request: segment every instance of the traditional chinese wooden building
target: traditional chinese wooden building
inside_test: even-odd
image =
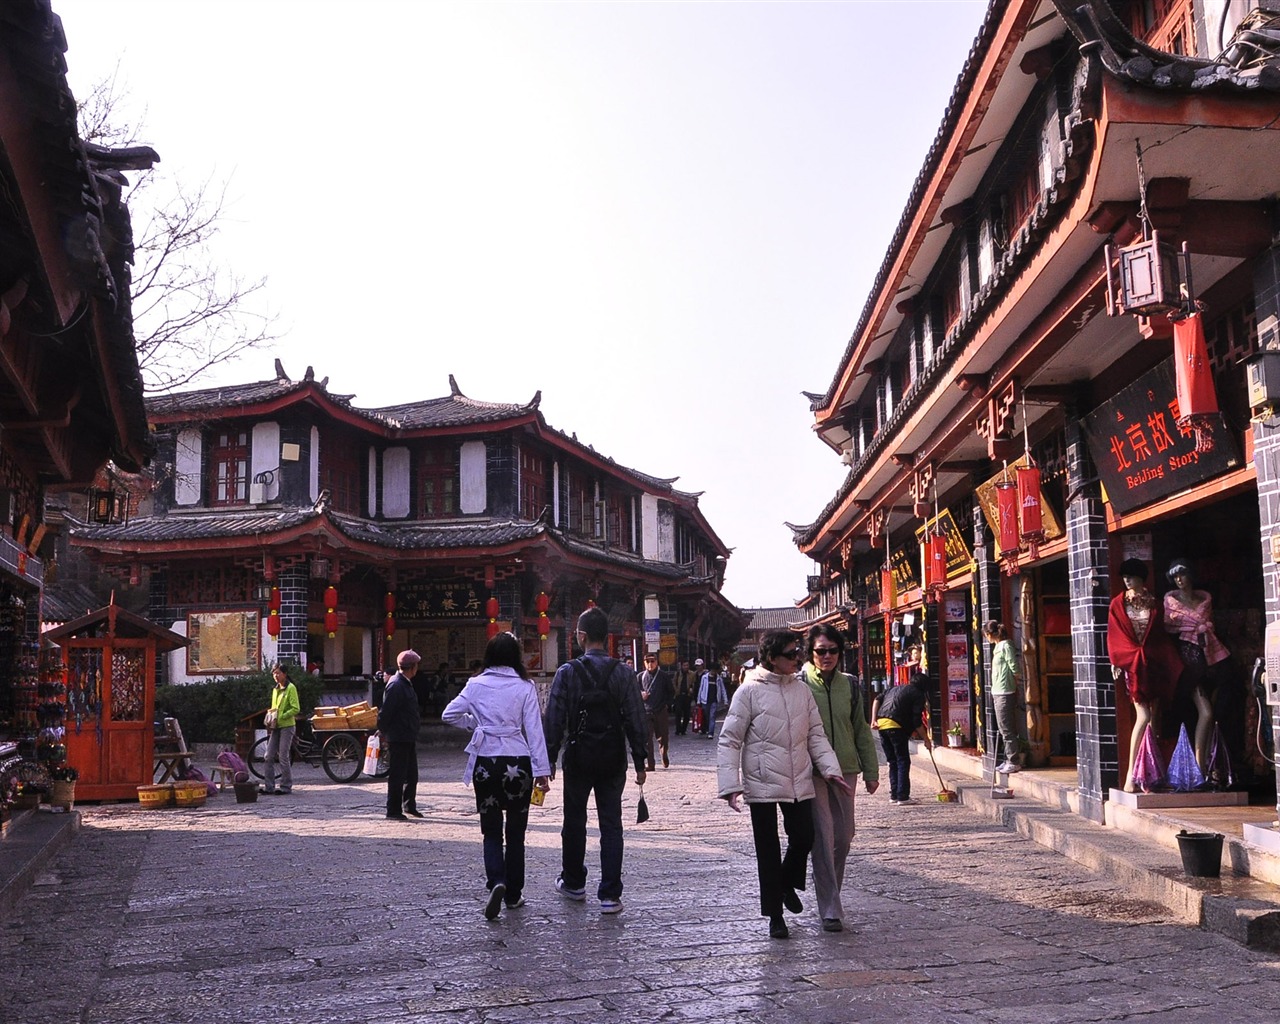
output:
[[[1275,777],[1248,747],[1246,723],[1259,713],[1247,677],[1263,646],[1263,623],[1280,617],[1274,535],[1280,532],[1280,449],[1272,352],[1280,348],[1280,259],[1276,199],[1280,184],[1280,64],[1275,17],[1214,0],[1123,1],[993,0],[966,62],[858,322],[826,390],[809,396],[818,436],[851,467],[846,481],[810,524],[793,528],[797,545],[818,564],[802,606],[808,621],[837,621],[858,647],[861,671],[873,686],[891,682],[909,646],[920,642],[934,689],[935,738],[952,722],[981,739],[991,771],[995,737],[985,689],[990,653],[976,631],[986,619],[1005,622],[1025,659],[1031,763],[1077,766],[1081,813],[1098,820],[1127,760],[1132,709],[1109,669],[1106,622],[1122,559],[1142,558],[1158,596],[1172,559],[1185,559],[1216,605],[1218,634],[1231,651],[1230,673],[1216,696],[1217,721],[1234,757],[1235,783],[1266,791]],[[1212,400],[1199,405],[1179,399],[1178,368],[1196,361],[1183,346],[1198,320],[1206,342],[1194,384]],[[1019,480],[1018,467],[1039,470],[1038,505],[1030,474]],[[1187,694],[1169,711],[1185,720]],[[1035,504],[1040,518],[1019,518]]]
[[[9,734],[34,750],[36,734],[49,749],[63,746],[47,704],[60,698],[55,688],[40,694],[37,671],[41,596],[48,550],[43,520],[44,497],[50,489],[87,487],[107,460],[138,470],[148,457],[149,445],[130,309],[130,263],[134,255],[129,217],[121,197],[122,169],[149,166],[157,156],[146,148],[115,152],[84,144],[77,133],[77,104],[66,82],[65,42],[60,21],[45,0],[15,0],[0,6],[0,300],[0,739]]]
[[[395,651],[413,646],[432,670],[445,661],[457,673],[481,657],[490,632],[509,628],[522,638],[532,671],[551,672],[565,657],[576,616],[592,602],[608,611],[618,652],[627,653],[649,633],[669,660],[730,652],[741,631],[741,615],[719,592],[730,550],[716,535],[691,494],[662,479],[625,467],[546,423],[538,395],[524,404],[489,403],[465,396],[452,379],[444,397],[382,408],[360,408],[310,372],[295,381],[278,364],[273,380],[155,397],[147,405],[157,447],[156,484],[149,509],[125,523],[89,524],[73,530],[72,545],[88,552],[129,590],[146,592],[150,617],[191,638],[191,645],[169,668],[172,681],[247,671],[279,659],[322,665],[325,676],[364,675],[393,664]]]

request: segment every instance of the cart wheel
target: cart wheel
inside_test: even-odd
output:
[[[326,740],[322,749],[322,763],[325,771],[333,781],[342,783],[353,782],[360,774],[365,750],[350,733],[338,732]]]
[[[252,775],[259,779],[265,779],[264,770],[267,746],[270,736],[259,739],[251,748],[250,755],[247,761],[247,766]]]

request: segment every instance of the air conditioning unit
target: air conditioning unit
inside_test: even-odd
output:
[[[266,484],[259,482],[251,482],[249,489],[249,500],[250,504],[259,505],[266,502]]]

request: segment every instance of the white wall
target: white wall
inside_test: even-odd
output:
[[[320,454],[319,449],[320,443],[318,427],[312,426],[310,433],[310,458],[309,465],[310,475],[309,480],[311,501],[316,501],[319,497],[319,460]]]
[[[383,471],[382,514],[388,518],[406,518],[410,512],[410,452],[406,446],[386,449],[383,454]]]
[[[278,499],[280,486],[280,432],[279,423],[272,421],[264,421],[254,425],[252,433],[250,475],[251,482],[261,473],[272,471],[274,479],[266,486],[264,497],[267,502]]]
[[[641,550],[644,558],[657,560],[659,548],[658,535],[658,500],[656,496],[646,493],[641,495]]]
[[[176,440],[175,463],[175,505],[198,505],[201,501],[201,489],[202,432],[197,428],[189,428],[179,431]]]
[[[483,513],[487,507],[487,462],[485,441],[473,440],[462,443],[460,453],[460,512],[465,513]]]

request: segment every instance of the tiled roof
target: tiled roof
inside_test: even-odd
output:
[[[453,394],[440,398],[429,399],[366,410],[367,414],[386,421],[389,425],[403,429],[417,429],[433,427],[444,427],[503,421],[529,413],[536,409],[536,403],[524,404],[492,403],[475,400],[459,394]]]
[[[293,381],[286,377],[278,377],[272,380],[151,396],[146,402],[148,414],[159,416],[191,414],[255,405],[273,400],[304,389],[312,382],[307,380]],[[341,404],[348,404],[347,396],[328,396]]]
[[[620,566],[624,566],[649,575],[656,575],[675,580],[687,579],[690,575],[686,568],[668,563],[652,561],[615,548],[607,548],[582,541],[557,531],[550,533],[560,545],[569,551]]]
[[[88,584],[77,582],[63,582],[59,581],[43,587],[41,602],[41,617],[44,622],[60,623],[71,621],[87,614],[104,603]]]
[[[200,540],[269,534],[301,525],[322,515],[309,508],[273,510],[255,509],[242,511],[224,511],[195,514],[176,514],[140,517],[123,524],[107,525],[75,525],[70,531],[72,537],[97,543],[128,542],[167,542],[185,540]]]
[[[524,521],[490,520],[435,524],[418,521],[396,523],[383,521],[374,521],[332,512],[329,517],[342,533],[354,540],[400,549],[484,547],[499,545],[535,538],[545,529],[540,523]]]
[[[778,608],[745,608],[741,610],[751,618],[746,627],[747,632],[765,632],[792,628],[792,624],[803,621],[804,616],[802,611],[793,606]]]

